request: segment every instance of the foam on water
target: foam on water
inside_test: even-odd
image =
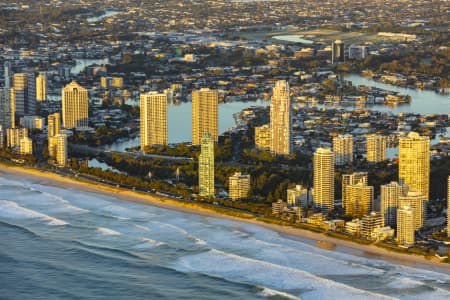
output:
[[[362,290],[340,283],[314,275],[304,271],[263,261],[224,252],[219,250],[214,249],[202,253],[183,257],[177,261],[173,268],[183,272],[199,272],[222,277],[228,280],[260,285],[275,289],[280,289],[284,291],[295,290],[308,290],[298,295],[303,299],[319,299],[323,298],[330,299],[396,299],[391,297]]]
[[[11,219],[40,219],[48,222],[47,225],[67,225],[68,223],[64,221],[30,209],[28,209],[19,205],[15,202],[10,201],[6,200],[0,200],[0,217]]]
[[[102,227],[97,227],[96,230],[97,231],[102,234],[105,235],[117,236],[121,235],[121,233],[117,231],[107,228],[103,227]]]
[[[132,247],[134,249],[151,249],[164,245],[168,245],[164,242],[157,241],[149,238],[140,238],[139,240],[142,242]]]
[[[288,293],[272,289],[266,287],[258,294],[264,297],[279,297],[287,299],[297,300],[301,300],[301,298]]]

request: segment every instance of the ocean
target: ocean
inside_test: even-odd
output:
[[[330,251],[316,247],[312,241],[287,237],[273,231],[255,225],[228,220],[185,213],[124,201],[111,196],[57,186],[45,179],[29,179],[0,174],[0,299],[253,299],[450,299],[450,276],[438,268],[430,269],[407,266],[363,256],[347,251]]]

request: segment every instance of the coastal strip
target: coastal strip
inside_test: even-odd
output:
[[[317,246],[323,249],[327,248],[331,251],[341,251],[337,247],[343,247],[358,251],[352,251],[352,254],[362,256],[367,258],[385,260],[393,263],[400,264],[412,267],[418,267],[433,270],[439,269],[438,272],[443,272],[450,275],[450,265],[427,259],[422,256],[405,254],[394,252],[372,245],[366,245],[360,244],[350,241],[338,239],[324,234],[283,225],[273,224],[264,222],[249,214],[241,213],[230,215],[225,213],[221,213],[220,210],[228,210],[224,208],[211,208],[200,203],[195,203],[179,201],[158,196],[145,194],[135,191],[94,183],[84,179],[69,177],[50,172],[28,167],[19,167],[0,163],[0,174],[42,181],[41,184],[56,186],[62,188],[68,187],[81,190],[105,195],[112,196],[118,199],[146,205],[150,205],[166,209],[208,217],[221,218],[235,221],[248,223],[272,230],[288,237],[308,239],[315,241]]]

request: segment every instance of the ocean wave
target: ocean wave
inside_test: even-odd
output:
[[[180,271],[187,272],[197,272],[204,273],[209,275],[222,277],[229,280],[254,284],[265,286],[274,289],[288,292],[291,290],[305,290],[299,296],[303,299],[396,299],[387,296],[360,289],[317,276],[301,270],[275,264],[213,249],[203,253],[182,257],[175,264],[174,268]]]
[[[297,300],[301,300],[301,298],[288,293],[272,289],[265,287],[263,287],[261,292],[259,293],[258,294],[264,297],[275,297],[279,298]]]
[[[102,227],[97,227],[96,230],[97,231],[102,234],[104,235],[117,236],[121,235],[121,233],[117,231],[116,231],[108,228]]]
[[[56,225],[60,226],[65,225],[70,224],[64,221],[47,215],[27,208],[21,206],[14,202],[6,200],[0,200],[0,216],[5,218],[12,219],[40,219],[48,222],[47,225]]]
[[[147,249],[152,249],[160,246],[167,245],[167,243],[158,241],[148,238],[140,238],[139,240],[142,242],[132,247],[134,249],[140,249],[138,250]]]

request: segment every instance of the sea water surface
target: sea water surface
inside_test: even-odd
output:
[[[47,180],[14,177],[0,172],[0,298],[11,299],[269,299],[450,299],[450,274],[443,269],[405,266],[339,251],[330,251],[318,248],[308,240],[288,238],[273,231],[249,224],[217,218],[195,215],[123,201],[111,196],[56,186]]]

